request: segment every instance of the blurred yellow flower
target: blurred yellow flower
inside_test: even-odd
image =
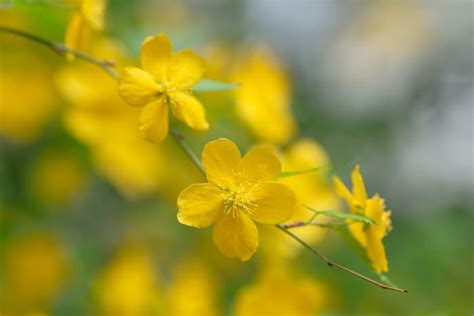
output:
[[[152,260],[148,251],[139,247],[125,247],[104,271],[97,281],[95,287],[99,305],[104,315],[119,315],[124,316],[147,315],[152,315],[156,313],[160,303],[160,293],[158,288],[157,279]]]
[[[75,65],[69,65],[60,69],[57,73],[55,78],[56,85],[63,98],[71,104],[64,113],[64,121],[67,129],[77,138],[88,145],[97,145],[105,143],[115,143],[122,140],[136,139],[136,119],[139,112],[127,106],[121,99],[117,92],[116,82],[95,65],[82,63]],[[90,44],[90,49],[94,55],[119,61],[123,60],[124,50],[116,41],[100,39]]]
[[[136,197],[154,193],[159,190],[162,179],[162,173],[165,166],[164,158],[159,149],[141,139],[134,141],[105,144],[98,146],[93,149],[93,155],[96,166],[107,179],[112,182],[117,189],[128,197]]]
[[[210,43],[202,48],[202,55],[205,65],[205,71],[203,78],[210,80],[229,83],[232,83],[231,75],[233,62],[235,58],[235,52],[228,46],[222,43]],[[233,106],[234,102],[234,93],[232,88],[228,90],[214,91],[206,93],[200,93],[200,99],[203,104],[206,104],[207,111],[213,111],[214,116],[218,118],[221,114],[215,111],[220,111],[233,116],[235,110]],[[219,123],[217,120],[215,124]]]
[[[70,201],[84,186],[86,178],[86,169],[79,157],[72,152],[65,150],[51,150],[44,153],[40,156],[31,173],[31,189],[34,195],[42,202],[53,204],[61,204]]]
[[[82,47],[87,38],[89,27],[96,30],[103,30],[104,26],[104,16],[106,1],[104,0],[72,0],[71,4],[75,9],[70,18],[67,27],[64,41],[66,46],[75,49],[82,49]],[[75,57],[69,54],[67,58],[71,60]]]
[[[2,59],[2,67],[0,67],[0,136],[5,136],[11,141],[18,143],[30,143],[40,136],[44,128],[56,110],[56,104],[54,101],[53,88],[50,83],[50,73],[48,67],[43,63],[30,55],[25,55],[16,60],[9,60],[8,67],[6,63],[7,59]],[[26,68],[24,63],[29,64]]]
[[[126,102],[132,106],[143,107],[140,116],[140,129],[147,139],[153,142],[160,142],[167,136],[169,123],[168,116],[168,107],[171,107],[173,113],[176,118],[183,121],[190,127],[197,130],[207,130],[209,125],[205,117],[205,111],[202,105],[192,94],[192,86],[199,81],[204,71],[204,62],[190,50],[181,50],[173,55],[171,42],[167,36],[162,34],[146,38],[142,45],[140,54],[141,64],[144,70],[134,67],[126,67],[122,72],[118,81],[119,93]]]
[[[35,312],[49,309],[50,305],[61,288],[64,282],[68,268],[68,262],[64,247],[61,244],[56,236],[48,232],[36,232],[17,237],[10,241],[4,251],[4,259],[3,272],[4,280],[0,286],[0,304],[5,308],[1,311],[10,312],[14,315],[23,315],[31,312]]]
[[[349,226],[349,230],[357,241],[366,249],[369,260],[370,259],[373,269],[378,273],[388,272],[388,263],[386,258],[384,246],[382,240],[392,228],[391,223],[391,211],[385,211],[385,206],[384,199],[377,194],[368,199],[363,179],[357,164],[352,173],[352,185],[353,183],[352,194],[338,177],[334,177],[336,192],[347,201],[352,213],[366,216],[372,219],[375,223],[371,225],[360,222],[352,222]]]
[[[252,131],[259,139],[273,143],[280,144],[286,143],[294,134],[296,130],[296,125],[291,112],[290,105],[290,84],[288,78],[270,51],[266,50],[257,50],[249,55],[243,62],[236,66],[236,70],[232,77],[233,81],[241,84],[241,86],[235,90],[235,95],[238,115],[249,127]]]
[[[308,170],[314,168],[322,168],[321,170],[296,176],[282,178],[280,181],[295,192],[297,202],[294,214],[287,222],[289,223],[297,221],[307,221],[314,213],[303,206],[306,205],[318,210],[336,210],[340,205],[339,199],[333,190],[328,173],[328,169],[324,169],[330,162],[327,153],[322,146],[312,139],[301,139],[294,143],[281,154],[281,159],[283,170],[296,171]],[[277,256],[289,257],[298,253],[302,248],[292,240],[280,232],[275,230],[265,230],[265,237],[262,238],[262,245],[265,250],[264,252],[272,261]],[[312,243],[318,242],[324,237],[326,230],[313,226],[302,226],[291,229],[307,242]]]
[[[301,139],[290,146],[282,155],[281,161],[284,170],[298,171],[307,170],[314,168],[322,168],[321,170],[297,176],[282,178],[280,181],[286,185],[295,192],[297,199],[297,207],[294,214],[289,220],[289,222],[299,220],[308,220],[314,213],[303,206],[306,205],[318,210],[335,210],[339,205],[339,200],[332,187],[328,173],[329,168],[325,169],[330,163],[327,153],[323,147],[312,139]],[[305,241],[312,242],[320,240],[325,231],[314,227],[294,227],[300,237],[304,237]]]
[[[217,301],[217,285],[210,270],[203,265],[200,261],[195,259],[191,260],[187,260],[176,267],[170,288],[168,290],[168,306],[166,315],[187,316],[193,316],[197,315],[208,316],[219,315]]]
[[[274,270],[264,273],[256,283],[240,290],[235,303],[235,316],[246,316],[285,315],[300,316],[313,315],[318,315],[324,302],[325,291],[321,285],[315,280],[309,277],[303,278],[299,278],[288,275],[284,270]]]
[[[203,54],[204,59],[205,63],[205,72],[204,77],[212,80],[228,82],[231,78],[231,73],[232,63],[235,57],[235,53],[230,46],[220,43],[211,43],[204,47]]]
[[[178,208],[178,220],[183,224],[199,228],[203,228],[215,223],[213,234],[214,243],[223,254],[228,257],[237,257],[244,261],[249,260],[258,247],[258,232],[254,221],[264,224],[276,224],[284,222],[293,214],[295,199],[294,193],[284,185],[277,182],[281,167],[280,163],[272,147],[263,145],[254,147],[242,158],[239,150],[235,144],[226,138],[208,142],[204,148],[202,154],[202,162],[207,174],[208,183],[192,184],[182,191],[177,200]]]

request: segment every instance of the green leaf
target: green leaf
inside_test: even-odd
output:
[[[330,217],[338,218],[357,221],[363,222],[368,224],[372,224],[376,223],[370,218],[359,214],[354,214],[346,212],[329,210],[322,211],[318,211],[311,208],[305,205],[304,207],[313,212],[314,212],[319,215],[324,215]]]
[[[329,166],[325,166],[313,168],[301,171],[286,171],[282,172],[279,174],[279,178],[283,178],[288,177],[301,175],[314,172],[320,171],[326,169],[328,170],[331,169],[331,166],[327,165]]]
[[[231,90],[236,88],[240,86],[239,84],[235,83],[230,83],[204,79],[206,80],[201,80],[193,87],[193,91],[198,93],[205,92],[213,92]]]

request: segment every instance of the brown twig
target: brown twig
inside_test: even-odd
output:
[[[330,267],[334,267],[353,275],[359,278],[379,287],[383,289],[395,291],[403,293],[409,292],[407,290],[400,288],[384,284],[374,280],[353,270],[335,262],[331,260],[314,248],[305,242],[296,235],[289,230],[283,225],[276,225],[276,227],[280,229],[299,243],[308,250],[317,256],[322,260]]]

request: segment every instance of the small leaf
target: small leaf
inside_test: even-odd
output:
[[[368,224],[372,224],[376,223],[370,218],[359,214],[354,214],[346,212],[329,210],[323,211],[318,211],[311,208],[305,205],[305,208],[319,215],[324,215],[330,217],[340,218],[350,220],[358,221],[363,222]]]
[[[329,166],[325,166],[313,168],[301,171],[286,171],[282,172],[279,174],[279,178],[283,178],[288,177],[301,175],[314,172],[320,171],[326,169],[331,169],[331,166],[327,165]]]
[[[398,286],[391,281],[385,274],[381,273],[380,275],[379,273],[379,278],[382,282],[387,284],[391,286],[398,287]]]
[[[240,85],[236,83],[230,83],[204,79],[206,80],[201,80],[193,87],[193,91],[196,92],[213,92],[231,90],[236,88]]]

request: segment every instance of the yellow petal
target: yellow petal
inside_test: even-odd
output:
[[[246,180],[260,180],[262,181],[276,179],[281,171],[281,165],[279,160],[276,155],[275,151],[273,147],[269,145],[260,145],[252,148],[243,158],[239,166],[238,174],[242,177],[246,178]]]
[[[160,88],[154,81],[152,76],[148,73],[136,67],[126,67],[121,73],[118,82],[118,90],[120,95],[124,101],[133,106],[142,106],[154,100],[160,92]]]
[[[204,72],[204,63],[202,59],[190,50],[183,50],[176,53],[172,58],[170,65],[168,69],[168,79],[171,84],[183,88],[191,88],[196,82],[200,80]]]
[[[169,39],[166,35],[162,34],[157,34],[159,35],[147,37],[141,46],[140,59],[143,69],[153,74],[155,81],[162,82],[167,80],[167,70],[172,57],[172,45]]]
[[[265,183],[260,185],[261,191],[256,201],[255,199],[256,208],[254,212],[250,215],[251,219],[261,223],[275,225],[284,222],[290,218],[294,211],[294,207],[296,202],[296,198],[294,192],[284,185],[279,183]]]
[[[104,26],[105,0],[82,0],[81,4],[81,8],[82,14],[89,25],[93,28],[98,30],[102,30]]]
[[[344,198],[351,208],[352,210],[354,203],[354,199],[351,193],[339,177],[335,176],[333,176],[333,178],[335,189],[336,194],[343,198]]]
[[[371,229],[372,229],[376,238],[382,239],[386,234],[386,229],[389,227],[386,227],[387,222],[390,223],[387,219],[387,215],[384,216],[384,209],[385,207],[384,200],[378,196],[374,196],[374,197],[368,200],[367,201],[366,214],[364,214],[376,222],[374,225],[371,225]]]
[[[213,240],[217,247],[225,256],[234,258],[236,257],[243,261],[247,261],[255,252],[258,246],[258,234],[257,227],[249,217],[241,213],[240,216],[235,218],[230,215],[222,216],[217,222],[213,231]]]
[[[352,222],[348,224],[348,226],[349,230],[354,238],[359,242],[362,247],[366,247],[367,243],[366,224],[362,222]]]
[[[203,183],[199,184],[193,184],[184,189],[177,198],[178,212],[177,217],[179,222],[185,225],[201,228],[206,227],[214,223],[223,212],[224,204],[223,206],[224,201],[219,189],[214,185],[207,183]]]
[[[163,97],[144,106],[140,114],[139,123],[139,127],[140,131],[144,134],[145,138],[151,142],[158,143],[165,139],[168,133],[168,107]]]
[[[86,30],[83,17],[79,12],[75,12],[69,20],[67,27],[64,41],[66,46],[70,48],[77,49],[81,48],[86,36]],[[66,55],[68,60],[70,61],[74,60],[74,55],[70,54]]]
[[[172,107],[174,116],[180,120],[185,122],[188,126],[196,130],[207,130],[209,126],[205,116],[205,111],[201,103],[193,96],[187,93],[183,92],[174,95],[172,99]]]
[[[223,186],[229,186],[234,182],[235,178],[234,173],[241,159],[240,152],[237,146],[232,141],[222,138],[210,142],[206,144],[202,152],[201,160],[207,175],[207,178],[210,183]]]
[[[388,264],[385,252],[384,246],[381,239],[377,237],[373,227],[369,227],[367,234],[367,242],[366,246],[367,254],[371,262],[372,266],[376,273],[380,274],[388,271]]]
[[[362,176],[361,177],[359,165],[358,166],[357,164],[352,173],[352,179],[353,187],[352,189],[354,198],[356,199],[359,204],[363,207],[365,206],[365,202],[367,199],[367,195],[365,187]]]

